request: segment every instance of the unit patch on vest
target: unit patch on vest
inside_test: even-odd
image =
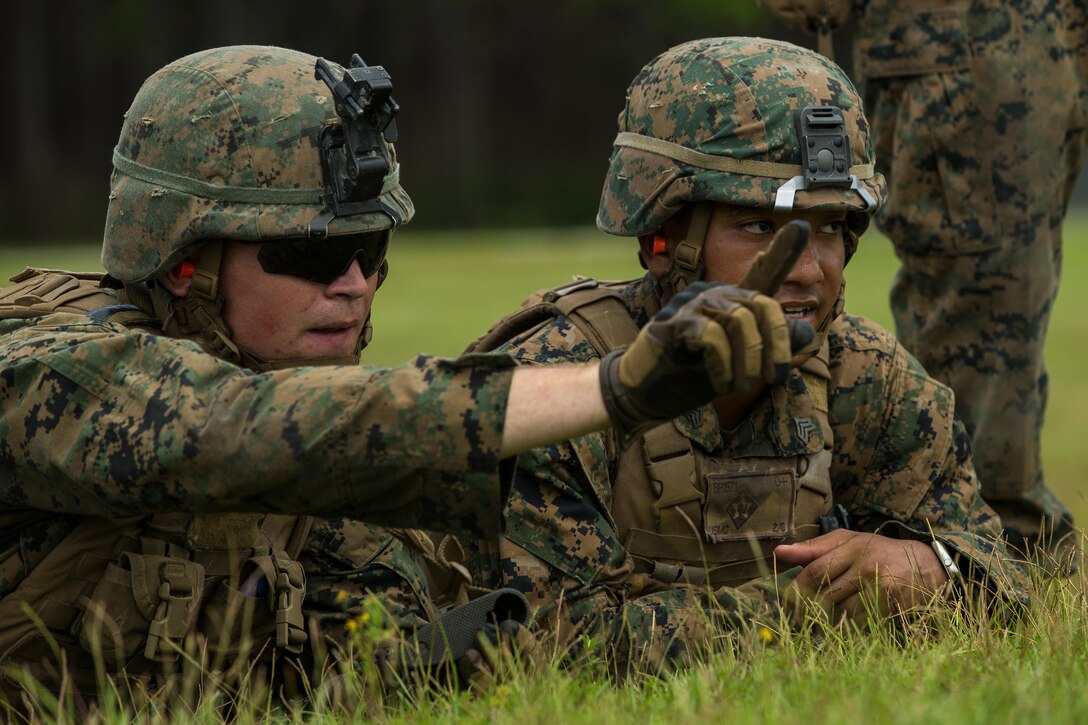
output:
[[[726,507],[726,511],[737,529],[741,528],[749,519],[759,504],[746,488],[740,487],[736,495]]]
[[[710,474],[706,475],[707,493],[704,509],[704,523],[706,540],[712,544],[751,538],[782,538],[792,535],[793,510],[795,499],[796,475],[792,469],[779,468],[772,470]]]

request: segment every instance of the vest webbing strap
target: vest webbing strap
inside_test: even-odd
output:
[[[492,351],[511,339],[531,333],[559,315],[567,317],[601,356],[612,350],[628,345],[637,337],[639,329],[630,316],[620,294],[613,288],[602,285],[595,279],[582,279],[563,287],[536,293],[524,302],[520,308],[495,322],[486,333],[468,346],[464,352],[483,352]]]
[[[627,346],[637,337],[639,331],[618,294],[611,289],[597,288],[561,297],[555,302],[556,308],[573,322],[602,356],[612,350]]]
[[[153,324],[154,320],[149,307],[142,306],[124,297],[123,291],[116,290],[105,284],[105,277],[101,274],[75,273],[59,270],[28,268],[11,279],[17,284],[0,291],[0,319],[28,319],[56,313],[86,314],[97,322],[128,326]]]

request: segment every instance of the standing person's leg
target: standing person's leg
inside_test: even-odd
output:
[[[1068,1],[1043,13],[994,0],[933,10],[869,13],[859,25],[858,70],[865,77],[867,109],[877,138],[877,163],[889,180],[890,198],[877,223],[894,242],[902,267],[891,292],[898,335],[933,375],[955,388],[957,409],[972,434],[975,460],[985,497],[1000,512],[1013,543],[1061,536],[1072,530],[1071,516],[1046,485],[1041,463],[1040,436],[1048,394],[1042,348],[1061,273],[1061,225],[1071,188],[1082,161],[1085,141],[1084,10]]]

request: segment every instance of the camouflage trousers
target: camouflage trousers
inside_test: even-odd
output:
[[[889,180],[889,201],[877,216],[877,225],[891,238],[902,265],[890,294],[897,335],[932,375],[954,388],[958,412],[971,434],[975,462],[985,499],[999,512],[1014,546],[1024,539],[1059,538],[1073,528],[1070,514],[1045,483],[1039,445],[1049,385],[1042,352],[1061,269],[1061,227],[1071,192],[1084,157],[1088,117],[1088,15],[1081,1],[985,0],[922,3],[870,0],[857,29],[856,64],[876,142],[877,166]]]

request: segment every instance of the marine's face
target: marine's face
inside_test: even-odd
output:
[[[775,295],[789,319],[802,319],[817,327],[833,310],[842,284],[845,255],[846,212],[833,210],[814,210],[783,212],[718,203],[711,219],[703,251],[706,280],[735,284],[741,280],[759,253],[766,249],[777,231],[788,222],[794,220],[806,220],[812,229],[809,244]]]
[[[236,344],[258,357],[269,361],[354,355],[371,307],[377,284],[377,275],[366,278],[358,261],[350,264],[345,272],[326,284],[288,275],[265,273],[257,257],[260,245],[226,242],[224,246],[220,272],[220,292],[224,300],[223,316]]]

